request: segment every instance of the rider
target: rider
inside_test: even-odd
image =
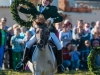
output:
[[[42,14],[45,18],[47,20],[51,21],[51,23],[54,23],[61,22],[63,19],[59,14],[57,11],[57,7],[56,6],[52,6],[49,4],[51,4],[53,0],[41,0],[41,4],[39,4],[35,7],[33,8],[29,8],[27,9],[23,8],[21,4],[16,8],[21,12],[26,14],[30,14],[33,15],[34,18],[34,14],[37,15],[38,15]],[[54,33],[51,33],[50,35],[53,41],[57,48],[57,56],[56,56],[58,68],[58,72],[64,72],[64,68],[62,64],[62,47],[58,39]],[[25,63],[29,60],[29,55],[28,57],[29,53],[31,47],[36,41],[35,35],[33,35],[31,39],[26,43],[25,53],[23,57],[24,57],[19,67],[19,68],[16,69],[20,69],[23,65]],[[54,25],[50,26],[53,28],[52,26]]]

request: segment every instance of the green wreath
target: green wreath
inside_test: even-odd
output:
[[[29,19],[28,21],[22,20],[19,15],[18,12],[17,8],[19,4],[21,4],[25,5],[30,8],[33,8],[34,7],[33,3],[29,2],[25,0],[14,0],[11,5],[10,10],[11,10],[12,16],[15,21],[22,26],[29,27],[32,25],[32,20]],[[32,15],[34,15],[33,13]],[[31,17],[32,19],[32,16]]]
[[[96,55],[99,54],[100,54],[100,47],[96,47],[98,48],[93,48],[90,53],[88,57],[88,67],[90,71],[97,75],[100,75],[100,66],[97,66],[96,63]]]

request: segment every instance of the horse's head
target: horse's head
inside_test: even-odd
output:
[[[45,47],[46,43],[47,44],[49,37],[50,34],[49,29],[45,22],[43,15],[41,20],[40,17],[41,19],[41,15],[36,21],[35,19],[34,28],[35,26],[36,35],[36,39],[37,41],[36,42],[39,48],[41,48]]]
[[[40,48],[44,47],[47,43],[49,38],[49,31],[47,27],[42,26],[38,26],[36,29],[36,34],[37,44],[39,48]]]

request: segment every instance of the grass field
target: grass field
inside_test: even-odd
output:
[[[4,71],[0,71],[0,75],[32,75],[31,72],[18,72],[11,70],[6,70]],[[88,71],[66,71],[65,73],[61,74],[54,74],[57,75],[94,75],[94,74]]]

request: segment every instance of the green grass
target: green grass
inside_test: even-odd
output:
[[[1,72],[0,70],[0,75],[32,75],[31,72],[18,72],[11,70],[2,70]],[[94,75],[94,74],[88,71],[66,71],[65,73],[61,74],[54,74],[57,75]]]

